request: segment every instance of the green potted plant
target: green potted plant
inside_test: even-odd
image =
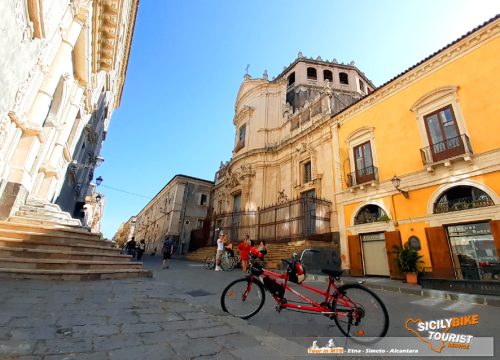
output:
[[[405,275],[407,284],[417,284],[417,274],[419,271],[419,264],[423,263],[421,262],[422,255],[419,255],[417,251],[409,248],[393,245],[393,252],[396,256],[395,260],[397,264],[400,269]]]

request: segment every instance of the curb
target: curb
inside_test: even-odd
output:
[[[415,288],[410,288],[393,285],[375,284],[364,280],[363,285],[371,289],[388,291],[414,295],[429,298],[444,299],[446,300],[468,302],[467,303],[500,307],[500,297],[475,294],[469,294],[429,289],[423,289],[419,286]],[[308,275],[309,279],[320,281],[327,281],[329,277],[321,275]],[[346,281],[342,280],[345,283],[349,283],[353,281]]]

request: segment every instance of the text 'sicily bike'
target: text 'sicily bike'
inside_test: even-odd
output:
[[[305,276],[305,271],[302,264],[302,258],[306,252],[317,252],[317,250],[305,249],[302,253],[300,259],[295,253],[292,261],[282,260],[287,263],[287,271],[283,274],[271,271],[263,268],[254,262],[250,266],[250,274],[244,278],[238,279],[230,283],[223,291],[221,297],[221,305],[223,310],[234,316],[244,319],[248,319],[260,311],[265,301],[265,291],[267,290],[276,302],[276,311],[286,309],[309,313],[321,314],[329,317],[333,320],[344,335],[359,343],[370,344],[376,342],[386,335],[389,325],[389,318],[387,310],[383,302],[375,293],[358,283],[348,284],[337,287],[334,280],[340,280],[342,271],[323,269],[322,272],[329,276],[327,290],[323,291],[303,283]],[[323,301],[319,303],[310,299],[288,285],[290,281],[307,290],[324,296]],[[285,296],[288,291],[306,302],[288,301]]]

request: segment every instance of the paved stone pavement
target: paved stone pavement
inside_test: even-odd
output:
[[[32,360],[99,359],[271,359],[289,358],[278,349],[286,349],[286,353],[304,354],[304,349],[285,339],[270,335],[261,329],[250,325],[245,321],[231,317],[216,308],[201,307],[188,303],[175,289],[165,283],[149,279],[87,282],[47,282],[28,280],[0,280],[0,359]]]

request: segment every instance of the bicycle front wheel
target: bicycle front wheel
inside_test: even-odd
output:
[[[253,316],[259,312],[265,301],[265,291],[261,283],[257,281],[254,281],[248,277],[236,280],[230,283],[223,291],[221,297],[221,304],[222,310],[236,317],[247,319]]]
[[[205,269],[210,270],[214,269],[215,265],[215,258],[214,256],[211,256],[207,257],[204,264],[205,268]]]
[[[371,344],[378,341],[387,334],[389,323],[389,318],[387,310],[381,299],[372,291],[358,284],[347,284],[338,288],[338,292],[334,296],[337,300],[331,305],[335,314],[333,318],[339,329],[345,336],[350,337],[356,342],[366,344]]]

